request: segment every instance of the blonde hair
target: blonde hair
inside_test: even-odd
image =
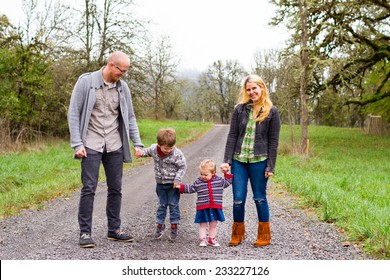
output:
[[[176,133],[174,129],[170,128],[163,128],[159,130],[157,134],[157,141],[158,145],[162,146],[165,145],[169,147],[173,147],[175,145],[176,141]]]
[[[272,101],[270,100],[268,91],[266,86],[263,80],[258,75],[252,74],[248,76],[244,79],[243,87],[242,85],[238,99],[238,104],[247,104],[251,100],[246,90],[247,83],[255,83],[262,89],[262,93],[258,101],[257,101],[252,105],[260,105],[258,106],[254,106],[254,113],[256,122],[260,122],[264,120],[268,116],[273,105]]]
[[[212,173],[216,173],[216,163],[213,161],[209,159],[205,159],[207,160],[204,160],[200,163],[199,168],[200,169],[206,169],[210,171]]]

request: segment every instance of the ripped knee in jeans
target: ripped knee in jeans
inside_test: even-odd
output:
[[[233,201],[234,205],[239,205],[243,203],[243,201],[241,200],[235,200]]]
[[[257,204],[262,204],[267,202],[268,201],[264,198],[259,198],[261,199],[254,199],[254,202]]]

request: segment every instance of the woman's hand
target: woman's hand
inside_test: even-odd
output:
[[[230,167],[228,163],[225,163],[221,164],[220,168],[222,173],[228,173],[230,171]]]

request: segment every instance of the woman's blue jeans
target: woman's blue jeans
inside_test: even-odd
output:
[[[180,194],[179,189],[173,188],[173,184],[159,184],[157,183],[156,187],[156,191],[158,198],[159,202],[158,203],[158,207],[156,215],[156,224],[165,224],[165,220],[167,215],[167,209],[169,206],[170,216],[170,224],[179,224],[180,220],[180,211],[179,204]]]
[[[248,189],[248,178],[250,182],[253,194],[253,199],[256,206],[258,221],[263,222],[269,222],[269,208],[266,196],[266,189],[268,178],[265,178],[266,160],[254,163],[243,163],[236,160],[233,160],[231,168],[233,176],[233,181],[232,185],[233,191],[233,216],[234,222],[244,222],[245,216],[245,206]]]
[[[102,162],[105,171],[107,187],[107,197],[106,212],[109,232],[114,232],[120,228],[121,224],[120,214],[122,197],[122,193],[123,157],[123,149],[121,148],[118,150],[110,153],[104,152],[102,153],[86,148],[87,152],[87,157],[81,159],[81,178],[83,186],[81,192],[79,206],[78,218],[80,229],[80,233],[91,233],[92,229],[92,218],[95,194],[98,182],[100,167]]]

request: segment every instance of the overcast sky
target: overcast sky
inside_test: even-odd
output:
[[[231,59],[238,60],[248,71],[252,63],[254,54],[257,50],[282,48],[287,35],[284,28],[272,28],[267,25],[274,12],[274,7],[265,0],[136,0],[136,13],[140,18],[153,20],[154,24],[150,27],[156,35],[168,35],[174,50],[180,62],[179,69],[194,69],[203,71],[215,61]],[[18,16],[21,12],[21,0],[1,0],[0,12],[6,14],[16,25]]]

